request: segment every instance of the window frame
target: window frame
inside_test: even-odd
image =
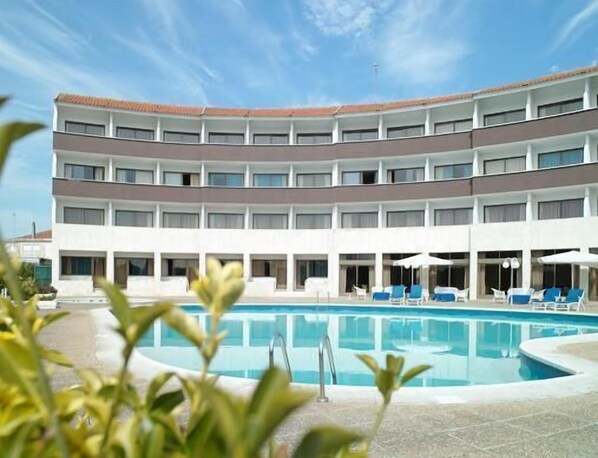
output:
[[[296,133],[296,145],[309,145],[328,144],[332,144],[332,132],[322,132],[316,133]],[[311,142],[303,143],[298,139],[303,138],[308,138],[312,137],[313,138],[318,136],[321,137],[327,137],[329,141],[321,142]]]
[[[386,228],[394,228],[417,227],[425,227],[425,210],[396,210],[392,211],[386,211]],[[406,214],[409,213],[418,213],[418,215],[421,215],[421,224],[415,225],[390,225],[389,220],[392,215],[399,214]]]
[[[538,169],[541,170],[560,167],[564,167],[578,165],[584,163],[584,147],[578,147],[576,148],[571,148],[562,150],[543,152],[545,153],[538,153]],[[562,164],[563,153],[573,152],[571,151],[575,151],[580,153],[580,161],[575,163],[567,164]],[[542,157],[546,157],[550,155],[556,155],[559,154],[559,164],[557,165],[549,166],[545,167],[541,167],[540,163]]]
[[[245,230],[245,213],[221,212],[208,212],[207,215],[206,229],[227,230]],[[240,218],[241,223],[241,227],[233,227],[229,228],[225,227],[215,227],[211,225],[212,217],[215,216],[219,216],[222,215],[229,215],[237,217],[235,218]]]
[[[295,176],[295,187],[304,188],[314,188],[331,187],[332,185],[332,173],[324,172],[318,172],[314,173],[296,173]],[[328,181],[329,183],[328,185],[320,186],[315,185],[311,185],[307,186],[299,184],[298,179],[301,175],[301,177],[306,176],[325,176],[329,177]]]
[[[345,171],[341,172],[341,184],[344,186],[368,185],[378,184],[379,180],[378,173],[378,170],[367,170]],[[345,176],[349,174],[360,174],[360,183],[345,183]],[[364,173],[373,173],[375,178],[374,177],[374,182],[370,183],[363,183]]]
[[[296,213],[295,216],[295,229],[300,230],[328,230],[332,228],[332,213]],[[328,221],[327,227],[321,228],[312,227],[308,228],[300,228],[298,222],[300,217],[305,217],[303,216],[314,217],[327,217]]]
[[[473,222],[473,207],[458,207],[454,208],[448,208],[434,209],[434,225],[439,227],[444,226],[458,226],[471,225]],[[458,224],[454,223],[454,212],[462,210],[469,210],[471,217],[469,223],[463,224]],[[453,211],[453,223],[449,224],[438,224],[438,216],[439,212],[443,212],[444,211]]]
[[[162,171],[162,180],[161,185],[171,186],[192,187],[201,187],[200,178],[200,172],[184,172],[168,170]],[[173,174],[173,175],[177,174],[181,176],[181,184],[176,184],[166,183],[166,174]],[[189,174],[189,185],[184,184],[184,176]],[[197,185],[190,184],[193,182],[192,178],[193,176],[197,176]]]
[[[425,167],[404,167],[406,168],[387,169],[387,180],[389,184],[412,183],[418,182],[425,181]],[[409,171],[414,170],[421,171],[421,179],[414,180],[394,181],[394,172],[399,171]]]
[[[434,122],[434,135],[441,135],[454,133],[465,132],[473,130],[473,118],[464,118],[460,119],[445,121]],[[455,130],[455,125],[462,122],[471,122],[471,127],[467,129],[459,130]],[[449,132],[437,132],[437,126],[443,126],[453,124],[453,130]]]
[[[570,113],[583,110],[583,97],[576,98],[555,102],[550,103],[537,106],[537,118],[543,118],[551,116],[557,116],[563,114]],[[565,104],[574,103],[572,102],[581,103],[581,108],[577,110],[561,111],[559,113],[547,115],[541,115],[539,110],[552,107],[565,105]]]
[[[200,217],[199,213],[190,212],[172,211],[162,211],[162,216],[161,227],[171,229],[200,229]],[[196,218],[195,225],[191,227],[177,226],[169,226],[165,225],[166,217],[170,215],[175,215],[192,216]]]
[[[76,121],[64,120],[64,132],[68,133],[80,135],[90,135],[104,137],[106,136],[106,126],[103,124],[99,124]],[[83,133],[70,131],[68,129],[68,125],[75,125],[84,126],[85,128],[89,127],[93,127],[102,128],[103,132],[102,134],[96,134],[87,132],[87,131]]]
[[[115,170],[115,178],[116,178],[115,182],[120,183],[128,184],[145,185],[151,185],[155,184],[154,170],[150,169],[140,169],[124,168],[116,167]],[[118,179],[118,171],[131,171],[135,172],[135,182],[126,181],[122,181]],[[151,173],[151,183],[141,183],[137,181],[137,172],[147,172]]]
[[[114,226],[123,227],[130,227],[151,228],[155,228],[155,216],[153,211],[141,210],[130,210],[116,209],[114,217]],[[128,225],[118,224],[118,217],[119,213],[124,213],[147,214],[151,214],[150,225],[142,225],[144,226],[134,224],[132,225]]]
[[[220,187],[241,188],[246,186],[245,179],[245,174],[236,172],[208,172],[208,186]],[[218,184],[211,184],[211,178],[216,176],[232,176],[241,177],[241,184],[237,186],[238,185],[232,185],[226,184],[222,185]]]
[[[526,222],[526,203],[511,203],[509,204],[502,204],[484,205],[483,210],[483,217],[484,224],[497,224],[501,223],[522,222]],[[488,216],[486,210],[489,209],[502,208],[506,209],[508,207],[514,207],[516,206],[523,209],[523,218],[516,220],[506,220],[506,218],[500,221],[488,221]],[[503,210],[503,215],[507,216],[506,215]]]
[[[582,197],[580,198],[563,199],[544,201],[539,201],[537,208],[537,220],[545,221],[547,220],[580,218],[584,217],[584,198]],[[581,212],[581,216],[566,217],[562,217],[563,209],[563,203],[568,202],[574,202],[572,201],[580,202]],[[559,211],[558,209],[559,216],[556,218],[541,218],[541,208],[542,204],[554,204],[559,203]]]
[[[493,126],[509,124],[514,123],[521,122],[526,120],[526,112],[525,108],[521,108],[517,109],[507,110],[504,111],[485,114],[483,118],[484,127],[493,127]],[[490,118],[495,116],[504,115],[512,114],[513,113],[522,113],[524,118],[514,121],[508,121],[500,122],[493,124],[488,124],[487,121]]]
[[[64,206],[63,209],[63,223],[66,224],[94,225],[99,226],[105,226],[105,209],[101,208],[80,207]],[[68,210],[83,210],[83,222],[79,223],[66,221],[67,219],[66,215]],[[91,211],[101,212],[101,223],[97,224],[89,222],[86,222],[86,212]]]
[[[392,139],[409,138],[425,136],[425,124],[414,124],[412,125],[400,126],[392,127],[388,127],[386,131],[386,135],[387,139]],[[421,128],[422,133],[417,135],[395,136],[391,136],[390,133],[409,129],[413,129],[416,128]]]
[[[447,180],[464,179],[468,179],[473,177],[473,163],[471,162],[467,162],[465,163],[451,164],[439,165],[435,165],[434,168],[434,180]],[[437,175],[437,171],[439,168],[443,168],[464,166],[468,164],[471,168],[471,174],[470,174],[466,176],[458,177],[442,178],[438,178]]]
[[[252,213],[251,218],[252,226],[252,230],[289,230],[289,218],[287,213]],[[274,228],[272,227],[261,229],[256,228],[255,225],[256,221],[256,217],[260,217],[265,216],[270,217],[275,216],[280,217],[284,217],[285,223],[285,227],[278,227]]]
[[[377,128],[368,128],[364,129],[350,129],[342,131],[342,142],[353,142],[372,141],[379,140],[379,132]],[[360,134],[360,138],[351,140],[345,138],[346,134]],[[361,138],[363,133],[364,135],[368,133],[375,133],[377,138],[371,138],[365,139]]]
[[[253,145],[288,145],[290,142],[288,133],[253,133]],[[259,143],[255,141],[257,137],[269,138],[271,142],[265,143]],[[284,138],[286,141],[282,143],[273,143],[272,140],[274,138]]]
[[[284,188],[288,187],[289,183],[289,173],[252,173],[252,186],[260,188]],[[278,176],[283,177],[284,184],[280,186],[270,185],[260,185],[256,184],[256,179],[263,176],[271,177]]]
[[[213,144],[239,145],[245,144],[245,134],[237,132],[208,132],[208,143]],[[241,142],[228,142],[230,141],[220,142],[212,141],[212,136],[224,136],[228,139],[229,136],[240,136]]]
[[[379,228],[380,224],[379,217],[379,213],[376,211],[359,211],[355,212],[341,212],[341,229],[372,229]],[[367,227],[362,226],[356,227],[346,227],[344,223],[345,215],[376,215],[376,224],[373,226],[365,226]]]
[[[106,166],[101,166],[82,164],[68,163],[64,163],[64,177],[69,180],[90,181],[105,181],[105,172]],[[94,179],[82,178],[74,178],[67,176],[67,167],[91,167],[94,177],[96,170],[101,170],[102,177],[100,180],[93,178]]]
[[[484,176],[489,175],[501,174],[508,173],[515,173],[519,172],[526,171],[526,167],[524,166],[523,170],[513,171],[508,171],[488,173],[486,169],[486,165],[488,162],[508,161],[508,160],[517,159],[524,159],[524,162],[526,162],[526,156],[524,155],[522,156],[511,156],[503,158],[489,159],[483,161],[483,168]],[[505,166],[506,166],[506,162],[505,162]]]
[[[115,133],[115,137],[118,138],[127,140],[146,141],[155,141],[155,130],[146,128],[141,128],[125,126],[116,126]],[[119,135],[119,130],[130,130],[135,132],[135,137],[131,138],[132,137],[126,137]],[[138,132],[151,133],[151,139],[139,138],[136,136]]]
[[[194,132],[174,131],[168,130],[162,131],[162,141],[168,143],[191,144],[197,144],[201,143],[201,133]],[[166,137],[169,134],[173,134],[184,136],[190,136],[197,137],[197,141],[181,141],[167,140]]]

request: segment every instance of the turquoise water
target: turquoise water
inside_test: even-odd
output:
[[[598,317],[576,315],[426,308],[391,307],[311,306],[257,306],[245,305],[236,307],[220,325],[228,333],[211,368],[211,372],[234,377],[258,378],[268,364],[268,347],[272,335],[278,331],[286,341],[294,382],[318,383],[318,344],[322,334],[329,334],[338,374],[338,383],[344,385],[373,386],[373,378],[366,367],[354,356],[359,352],[373,355],[381,364],[386,353],[405,356],[407,366],[425,363],[434,366],[431,370],[411,382],[411,386],[454,386],[505,383],[539,379],[567,375],[521,356],[519,352],[521,342],[530,339],[598,332]],[[194,370],[202,366],[195,349],[164,323],[158,321],[137,346],[140,352],[154,360],[177,367]],[[195,317],[199,326],[210,326],[210,318],[197,306],[184,306],[185,311]],[[275,348],[275,362],[283,368],[281,351]]]

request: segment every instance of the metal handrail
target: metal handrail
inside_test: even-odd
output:
[[[287,350],[286,343],[284,338],[280,332],[275,332],[272,336],[269,343],[269,367],[274,367],[274,348],[277,340],[280,342],[280,346],[283,359],[286,369],[290,381],[292,381],[292,373],[288,356]]]
[[[316,401],[323,403],[329,401],[325,394],[325,384],[324,361],[324,348],[326,348],[328,356],[329,364],[332,380],[332,384],[337,385],[337,375],[333,355],[330,339],[328,335],[324,333],[321,337],[318,348],[319,366],[319,376],[320,394]]]

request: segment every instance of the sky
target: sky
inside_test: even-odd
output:
[[[52,102],[57,93],[63,92],[174,104],[227,107],[313,106],[397,100],[474,90],[598,63],[598,0],[100,0],[0,0],[0,94],[13,97],[0,113],[0,123],[10,119],[38,120],[50,127],[20,142],[13,150],[0,181],[0,229],[4,237],[30,233],[32,220],[40,231],[51,227]]]

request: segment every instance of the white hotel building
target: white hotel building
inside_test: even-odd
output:
[[[424,252],[454,260],[453,266],[432,267],[415,272],[417,281],[431,288],[437,285],[469,288],[471,299],[488,296],[492,288],[508,289],[511,273],[500,266],[505,258],[515,256],[522,262],[514,277],[516,286],[539,288],[570,285],[571,267],[538,264],[539,256],[572,249],[598,253],[598,70],[596,66],[484,90],[435,98],[374,104],[310,108],[234,109],[173,106],[61,94],[55,100],[53,151],[53,284],[61,295],[95,295],[97,278],[105,276],[138,296],[185,295],[196,268],[203,273],[207,256],[242,261],[250,295],[299,296],[345,295],[356,285],[410,284],[411,271],[392,266],[393,260]],[[591,300],[598,299],[598,271],[575,267],[576,278]]]

